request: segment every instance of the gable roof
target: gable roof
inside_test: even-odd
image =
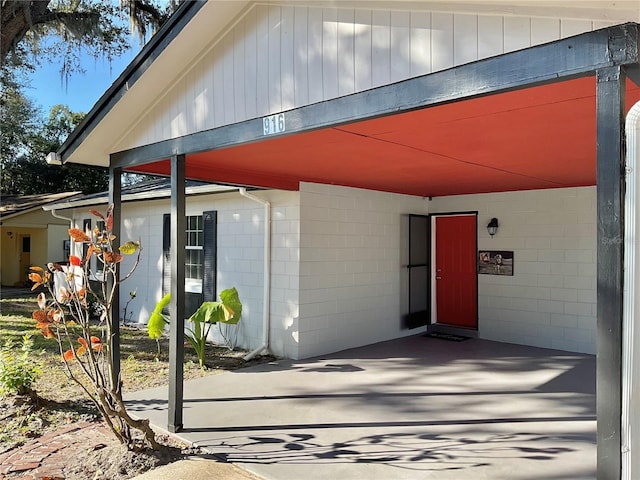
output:
[[[281,112],[286,118],[286,132],[266,137],[263,119],[258,117],[173,137],[172,120],[179,125],[191,103],[175,102],[160,130],[165,140],[141,139],[145,144],[116,152],[132,119],[159,118],[148,111],[159,100],[148,93],[182,88],[180,81],[187,73],[182,56],[197,59],[207,40],[211,43],[233,25],[233,9],[221,14],[220,5],[236,4],[236,11],[256,2],[215,2],[201,6],[181,27],[185,34],[167,32],[165,48],[148,63],[142,62],[132,85],[125,78],[118,84],[123,97],[108,105],[108,111],[94,117],[92,135],[77,134],[61,151],[64,159],[90,164],[109,164],[127,171],[160,175],[170,175],[169,157],[178,154],[185,154],[187,178],[221,183],[296,190],[300,182],[326,183],[424,196],[578,186],[595,184],[596,170],[595,126],[597,71],[618,64],[637,64],[638,24],[629,24],[603,29],[507,53],[344,96],[308,104]],[[638,80],[630,75],[627,87],[628,104],[640,99]]]
[[[182,3],[176,11],[156,34],[150,40],[102,96],[56,152],[57,160],[64,162],[88,139],[92,131],[100,124],[106,123],[112,126],[114,132],[120,132],[117,126],[122,123],[119,116],[123,114],[123,103],[127,104],[126,111],[142,111],[149,104],[154,102],[174,81],[177,74],[189,65],[200,52],[203,35],[214,35],[225,27],[230,20],[249,3],[248,0],[194,1],[189,0]],[[95,144],[95,138],[90,138],[94,143],[90,145],[91,154],[78,163],[90,165],[105,165],[104,157],[112,153],[109,149],[114,138],[103,139]],[[201,15],[197,22],[192,21],[201,9],[212,10],[213,14]],[[192,35],[180,35],[188,23]],[[167,52],[170,60],[163,62],[156,61]],[[120,101],[126,96],[127,102]],[[136,95],[127,95],[133,91]]]
[[[0,222],[32,211],[38,210],[48,205],[81,196],[81,192],[76,191],[74,192],[67,192],[51,194],[23,195],[2,195],[0,198]]]

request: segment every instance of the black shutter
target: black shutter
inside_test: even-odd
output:
[[[203,213],[203,281],[203,301],[216,301],[217,298],[216,289],[217,253],[217,211],[207,211]]]
[[[90,232],[91,230],[91,219],[84,219],[82,225],[82,229],[84,233]],[[83,243],[82,252],[82,256],[83,260],[86,259],[87,254],[89,245],[88,243]],[[89,233],[89,236],[91,236],[91,233]]]
[[[163,214],[163,223],[162,246],[163,250],[162,257],[163,261],[162,284],[162,292],[163,296],[170,292],[171,281],[170,258],[170,214]]]

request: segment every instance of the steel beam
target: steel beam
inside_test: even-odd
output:
[[[185,205],[185,155],[176,155],[171,158],[171,205],[170,214],[171,236],[170,259],[171,283],[169,358],[168,425],[168,430],[173,433],[181,431],[183,427],[183,387],[184,343],[185,291],[185,234],[186,228]]]
[[[597,479],[602,480],[615,480],[621,478],[621,470],[622,336],[624,224],[625,164],[624,133],[625,118],[625,68],[616,66],[598,70],[596,91],[597,127],[597,346],[597,373],[596,377],[597,409]]]
[[[115,269],[115,278],[108,278],[107,287],[108,292],[113,291],[110,310],[111,327],[111,336],[109,339],[109,347],[111,351],[113,363],[112,376],[113,386],[120,385],[120,335],[119,324],[120,292],[119,279],[120,269],[118,264]],[[112,232],[115,237],[112,244],[115,250],[120,246],[121,225],[121,200],[122,196],[121,187],[122,168],[109,168],[109,205],[112,209],[113,221]]]
[[[598,68],[638,63],[638,24],[627,24],[596,31],[482,60],[365,91],[285,111],[286,129],[284,136],[381,117],[477,97],[585,76],[593,75]],[[255,142],[276,137],[271,135],[264,137],[263,118],[256,118],[112,154],[112,165],[126,168],[169,158],[173,155],[208,151]]]

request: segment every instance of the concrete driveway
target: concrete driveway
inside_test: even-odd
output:
[[[595,360],[593,356],[472,339],[460,342],[414,336],[302,361],[282,361],[185,382],[184,429],[180,436],[201,446],[220,457],[269,480],[453,479],[566,480],[594,479],[596,459]],[[138,392],[128,397],[132,412],[165,429],[167,424],[167,387]]]

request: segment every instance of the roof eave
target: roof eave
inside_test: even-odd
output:
[[[75,128],[56,152],[63,164],[76,149],[144,73],[154,61],[183,29],[208,0],[183,2],[162,28],[156,33],[116,80],[99,99],[80,124]]]

